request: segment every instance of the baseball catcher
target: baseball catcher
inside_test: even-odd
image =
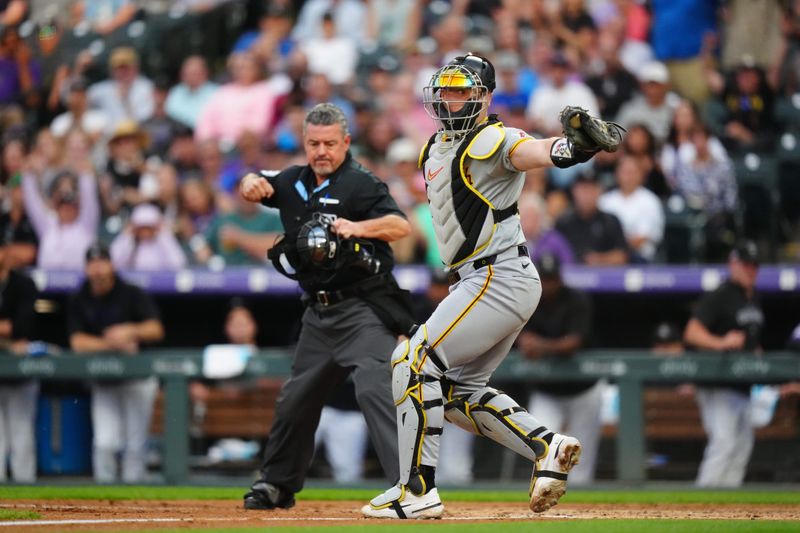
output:
[[[495,86],[495,67],[486,59],[473,53],[457,57],[435,72],[422,92],[425,109],[440,127],[420,152],[419,166],[423,170],[434,230],[443,262],[448,266],[452,286],[448,296],[391,356],[393,392],[398,424],[399,482],[367,503],[361,511],[367,517],[396,519],[441,517],[444,508],[438,494],[435,477],[442,427],[445,420],[467,431],[492,439],[531,461],[533,466],[528,505],[536,513],[552,508],[566,491],[567,475],[580,459],[581,445],[577,438],[553,432],[507,394],[488,385],[492,374],[506,356],[522,328],[537,307],[541,296],[541,284],[526,247],[516,205],[529,170],[554,166],[567,167],[587,160],[600,150],[615,151],[622,138],[623,129],[590,116],[580,108],[566,108],[562,115],[564,138],[535,139],[520,129],[505,127],[497,116],[487,114]]]

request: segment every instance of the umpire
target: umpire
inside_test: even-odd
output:
[[[277,400],[275,419],[266,447],[259,478],[244,497],[245,509],[289,508],[295,504],[294,494],[301,490],[314,452],[314,436],[321,410],[329,394],[352,372],[357,398],[378,456],[389,482],[398,480],[396,411],[392,401],[389,359],[399,336],[407,333],[413,322],[408,293],[400,289],[391,273],[394,261],[389,243],[410,233],[410,225],[390,195],[387,186],[358,163],[349,154],[350,138],[347,122],[341,110],[328,102],[314,106],[303,120],[303,139],[308,165],[290,167],[279,173],[246,174],[239,186],[243,198],[279,209],[286,235],[270,252],[270,257],[278,270],[297,280],[304,291],[305,309],[291,376],[285,383]]]

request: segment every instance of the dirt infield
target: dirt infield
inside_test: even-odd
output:
[[[360,524],[365,525],[371,521],[360,517],[359,509],[363,502],[349,501],[300,501],[297,506],[289,510],[267,511],[244,511],[239,501],[129,501],[51,500],[37,503],[30,500],[0,502],[0,509],[13,509],[21,511],[35,511],[42,516],[37,520],[0,522],[0,532],[13,531],[43,532],[80,531],[150,530],[162,528],[176,529],[238,527],[310,526]],[[443,521],[465,522],[603,519],[647,518],[654,519],[691,519],[800,520],[800,506],[785,505],[695,504],[633,505],[563,504],[541,515],[535,515],[527,509],[525,503],[503,503],[445,502],[446,510]]]

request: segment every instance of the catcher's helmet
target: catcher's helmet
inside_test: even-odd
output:
[[[453,133],[462,133],[470,130],[475,126],[477,118],[488,105],[485,96],[494,91],[496,86],[495,79],[495,69],[489,60],[471,53],[464,56],[459,56],[454,59],[434,73],[428,85],[423,88],[423,102],[426,110],[431,117],[440,122],[444,130]],[[460,102],[464,104],[458,111],[451,111],[449,105],[459,102],[452,100],[444,101],[441,97],[442,88],[463,89],[472,89],[467,99]]]
[[[331,220],[323,214],[315,213],[311,220],[305,223],[299,231],[296,242],[296,248],[299,259],[304,265],[311,265],[323,269],[335,268],[337,256],[340,246],[339,237],[331,228]]]

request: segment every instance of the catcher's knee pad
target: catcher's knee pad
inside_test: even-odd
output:
[[[426,329],[423,324],[409,340],[402,343],[397,347],[392,355],[392,379],[393,397],[397,410],[400,470],[400,482],[409,485],[415,493],[426,493],[425,483],[418,471],[422,465],[435,466],[438,454],[438,437],[442,434],[443,414],[443,404],[441,387],[439,381],[445,369],[433,350],[428,344]]]
[[[456,397],[446,403],[445,416],[447,420],[470,432],[485,436],[529,459],[533,462],[547,451],[547,443],[541,438],[549,432],[545,427],[539,425],[531,415],[508,395],[493,388],[485,387],[466,397]]]
[[[442,381],[442,389],[445,401],[444,408],[444,418],[449,422],[468,432],[478,435],[482,434],[471,414],[471,406],[466,395],[454,395],[455,383],[444,378]]]

